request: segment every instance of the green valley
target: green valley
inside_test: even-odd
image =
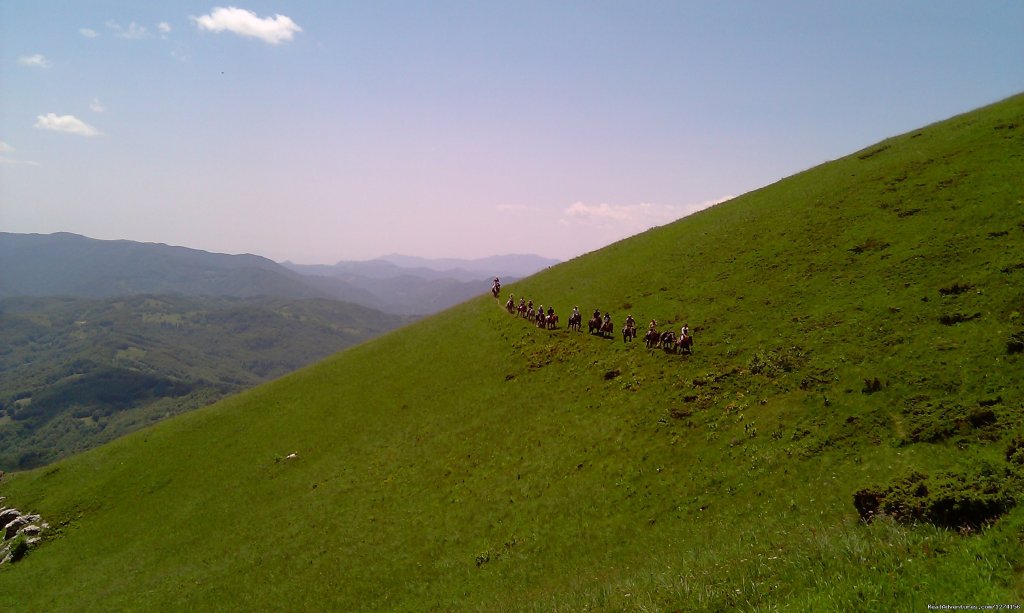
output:
[[[360,306],[327,300],[293,300],[272,297],[244,298],[141,295],[93,300],[81,298],[10,298],[0,301],[0,332],[5,340],[0,353],[0,469],[31,468],[102,443],[166,417],[212,403],[221,398],[285,374],[410,321]]]

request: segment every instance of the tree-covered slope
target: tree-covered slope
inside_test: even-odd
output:
[[[488,296],[466,303],[279,380],[37,471],[6,476],[0,487],[5,503],[42,514],[53,527],[46,540],[17,563],[0,568],[0,610],[778,610],[923,610],[928,603],[1015,603],[1024,595],[1024,509],[1020,508],[1024,352],[1024,97],[1018,97],[893,139],[536,275],[505,289],[558,309],[564,321],[574,303],[586,313],[596,308],[676,327],[685,322],[697,332],[693,355],[677,355],[576,332],[540,330],[508,314]],[[858,492],[884,510],[865,524],[853,502]]]
[[[282,298],[227,298],[141,295],[97,300],[74,298],[13,298],[0,300],[0,425],[0,470],[32,468],[108,441],[172,415],[206,405],[228,395],[272,379],[402,325],[409,320],[355,305],[328,300],[290,300]]]

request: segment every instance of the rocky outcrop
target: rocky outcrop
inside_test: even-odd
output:
[[[26,514],[15,508],[0,506],[0,529],[3,535],[3,541],[0,545],[0,565],[10,562],[16,562],[27,553],[29,549],[42,541],[41,534],[50,527],[38,514]],[[0,497],[0,502],[4,501]]]

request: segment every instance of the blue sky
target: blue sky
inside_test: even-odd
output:
[[[249,252],[308,264],[370,258],[395,252],[432,257],[478,257],[502,253],[535,253],[564,260],[909,130],[1024,91],[1024,2],[497,2],[181,2],[0,0],[0,231],[73,232],[99,238],[161,242],[229,253]]]

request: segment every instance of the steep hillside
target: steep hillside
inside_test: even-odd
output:
[[[487,295],[269,384],[42,469],[6,477],[0,487],[7,504],[41,514],[53,527],[46,540],[17,563],[0,567],[0,609],[5,610],[725,610],[922,610],[933,603],[1018,603],[1024,595],[1024,508],[1020,507],[1024,395],[1024,95],[893,139],[546,271],[506,289],[556,307],[564,319],[573,304],[624,316],[697,331],[693,355],[677,355],[567,330],[543,331],[509,315]],[[853,502],[857,493],[880,509],[865,524]]]

